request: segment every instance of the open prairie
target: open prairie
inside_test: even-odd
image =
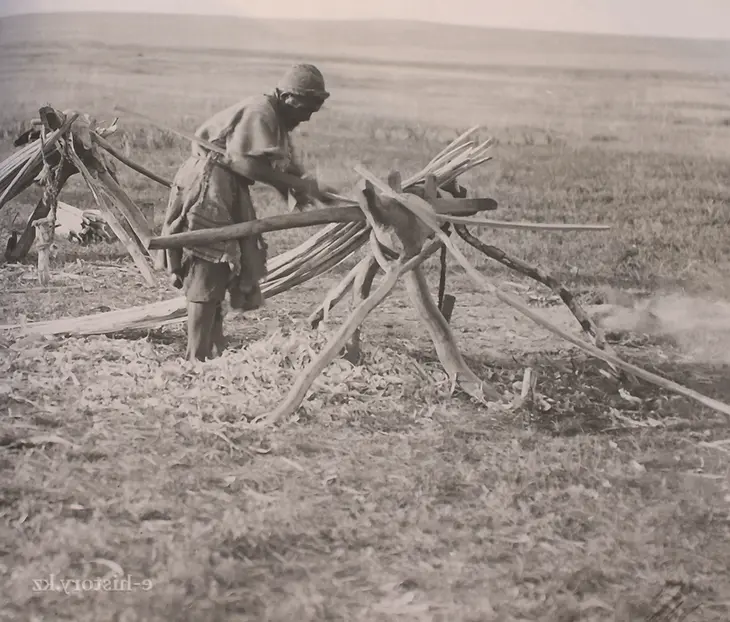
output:
[[[275,405],[348,310],[343,302],[324,331],[307,331],[304,321],[344,267],[276,297],[261,311],[225,320],[232,347],[220,358],[198,366],[185,363],[185,325],[101,337],[30,339],[13,330],[0,331],[0,620],[356,620],[725,621],[730,618],[730,450],[728,417],[641,381],[618,383],[604,374],[604,366],[477,289],[451,261],[447,291],[457,297],[451,328],[471,368],[506,393],[517,392],[526,366],[534,370],[541,399],[510,412],[483,407],[450,390],[430,341],[400,288],[368,319],[363,332],[365,360],[358,368],[337,360],[321,377],[294,420],[270,430],[252,429],[246,419]],[[186,141],[114,111],[118,104],[192,132],[206,116],[250,94],[269,90],[290,62],[312,61],[322,69],[333,97],[295,137],[305,165],[345,191],[357,182],[357,162],[383,177],[392,169],[414,174],[459,133],[478,123],[481,138],[494,137],[493,159],[460,180],[475,195],[496,198],[499,219],[610,224],[607,233],[547,233],[482,229],[479,237],[558,276],[588,308],[621,301],[630,313],[649,300],[660,325],[649,331],[617,330],[611,344],[620,356],[719,400],[730,401],[730,280],[730,43],[516,32],[395,22],[334,23],[258,22],[236,19],[88,14],[0,18],[0,159],[13,153],[13,142],[45,103],[120,122],[111,142],[139,162],[170,180],[191,146]],[[68,317],[172,298],[180,293],[164,284],[148,287],[120,244],[79,245],[57,240],[51,287],[37,287],[35,249],[22,264],[0,264],[2,324]],[[578,335],[579,326],[549,291],[465,249],[475,266]],[[118,164],[120,182],[157,228],[166,207],[167,189]],[[0,210],[0,249],[38,200],[42,190],[34,187]],[[315,228],[268,234],[271,257],[305,240]],[[89,188],[74,176],[59,198],[81,208],[95,207]],[[261,217],[287,208],[266,188],[253,193]],[[119,569],[132,583],[114,591],[90,582]],[[659,602],[675,593],[685,613],[670,614]],[[436,289],[438,261],[430,260],[426,273]]]

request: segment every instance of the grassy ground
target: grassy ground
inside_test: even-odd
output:
[[[675,591],[692,621],[725,621],[730,613],[730,495],[726,417],[643,383],[618,385],[601,374],[601,366],[477,291],[456,269],[448,287],[458,298],[452,329],[471,367],[508,395],[517,391],[526,366],[537,372],[540,399],[516,409],[483,408],[450,391],[431,345],[400,290],[365,324],[365,365],[354,368],[337,361],[324,373],[293,422],[268,432],[250,428],[245,419],[279,403],[293,378],[330,333],[306,331],[302,323],[337,274],[284,293],[256,314],[227,318],[231,347],[223,357],[200,366],[184,363],[185,326],[101,338],[28,340],[13,332],[0,332],[0,583],[0,620],[135,620],[650,620]],[[356,181],[351,166],[358,161],[381,175],[392,168],[414,173],[461,130],[476,122],[497,139],[493,160],[463,182],[477,193],[498,199],[500,217],[611,223],[610,234],[531,234],[490,231],[489,240],[560,275],[588,303],[601,302],[606,290],[676,291],[711,298],[727,297],[730,154],[730,79],[720,74],[646,70],[639,45],[623,50],[606,45],[603,67],[591,56],[582,66],[499,64],[448,68],[327,60],[321,63],[333,92],[332,102],[297,136],[306,163],[345,186]],[[59,27],[60,34],[21,52],[0,30],[3,81],[18,85],[0,95],[1,156],[12,152],[12,140],[45,102],[110,120],[117,102],[191,131],[205,115],[238,98],[267,88],[289,61],[279,56],[139,45],[102,45]],[[83,248],[59,241],[52,289],[38,289],[31,255],[25,264],[0,266],[0,323],[48,319],[132,306],[177,295],[165,287],[148,288],[117,245]],[[621,356],[719,399],[730,400],[727,369],[674,342],[630,335],[614,344]],[[188,146],[166,134],[124,117],[114,142],[142,163],[171,179]],[[119,166],[123,185],[157,224],[164,210],[166,191]],[[468,253],[478,266],[502,278],[554,320],[578,330],[563,310],[545,302],[544,292]],[[38,197],[33,189],[0,211],[1,243]],[[271,235],[271,253],[280,253],[312,233],[306,230]],[[73,179],[61,198],[80,207],[93,206],[87,190]],[[132,582],[116,590],[90,582],[118,570]],[[256,194],[263,215],[282,209],[269,192]],[[704,329],[702,338],[721,344],[721,336]],[[612,53],[621,71],[607,70]]]

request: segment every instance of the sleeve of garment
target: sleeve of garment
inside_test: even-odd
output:
[[[298,177],[304,177],[305,171],[295,151],[293,145],[290,148],[289,160],[289,164],[287,168],[287,172]]]
[[[252,157],[265,157],[272,163],[277,160],[285,159],[288,155],[282,151],[279,135],[280,129],[276,120],[259,107],[251,107],[244,111],[239,121],[234,128],[227,141],[227,151],[230,158]]]

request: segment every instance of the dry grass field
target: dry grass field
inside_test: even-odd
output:
[[[730,443],[728,418],[643,382],[619,385],[602,374],[603,366],[476,289],[452,263],[448,290],[457,297],[452,329],[471,367],[508,394],[532,366],[542,400],[511,412],[480,406],[450,391],[435,354],[401,288],[369,318],[363,333],[366,360],[359,368],[337,361],[321,377],[294,420],[271,430],[252,429],[246,419],[275,405],[330,332],[307,331],[302,322],[343,269],[274,298],[259,312],[227,319],[232,346],[221,358],[198,366],[184,362],[185,326],[102,337],[31,339],[9,330],[0,333],[0,620],[146,621],[289,620],[577,621],[730,620]],[[556,274],[588,305],[630,298],[651,298],[670,328],[663,334],[620,333],[613,344],[621,357],[728,402],[730,259],[730,43],[549,35],[408,24],[302,24],[148,16],[67,15],[0,19],[0,158],[13,152],[12,142],[43,104],[76,109],[110,122],[120,104],[191,132],[205,116],[242,97],[268,89],[292,60],[313,60],[324,72],[333,98],[295,137],[305,163],[345,189],[356,182],[356,162],[382,175],[394,168],[413,174],[462,130],[476,123],[495,139],[494,160],[461,180],[477,195],[498,199],[496,218],[610,223],[609,233],[534,233],[482,230],[481,237]],[[75,316],[175,297],[176,289],[147,286],[119,244],[83,247],[59,239],[49,288],[37,287],[34,251],[22,264],[0,265],[0,324]],[[161,175],[171,179],[190,146],[184,141],[123,115],[112,142]],[[573,331],[579,328],[545,290],[465,250],[475,265]],[[167,190],[119,165],[121,183],[158,227],[166,204]],[[34,187],[0,211],[0,248],[40,195]],[[60,199],[85,209],[94,201],[80,180],[71,179]],[[306,239],[311,229],[269,235],[272,256]],[[255,191],[261,216],[285,209],[270,191]],[[683,610],[672,614],[660,603],[675,594]],[[130,583],[93,583],[117,571]],[[431,259],[427,272],[435,287],[437,262]],[[334,327],[347,309],[334,311]]]

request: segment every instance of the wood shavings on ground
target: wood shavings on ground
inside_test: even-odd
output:
[[[278,329],[267,337],[227,351],[214,360],[201,364],[179,358],[178,350],[172,346],[143,340],[112,339],[104,337],[38,341],[12,353],[0,366],[9,391],[28,400],[51,399],[59,406],[73,404],[73,408],[117,411],[121,417],[134,410],[157,409],[179,416],[198,412],[208,420],[218,420],[231,424],[244,424],[260,412],[277,404],[299,374],[327,342],[327,330]],[[407,407],[449,399],[449,382],[445,374],[431,373],[402,349],[379,347],[365,350],[362,364],[357,366],[338,358],[325,370],[298,412],[303,415],[337,417],[359,409],[404,411],[406,395],[411,401]],[[424,382],[424,373],[430,375],[429,382]]]

